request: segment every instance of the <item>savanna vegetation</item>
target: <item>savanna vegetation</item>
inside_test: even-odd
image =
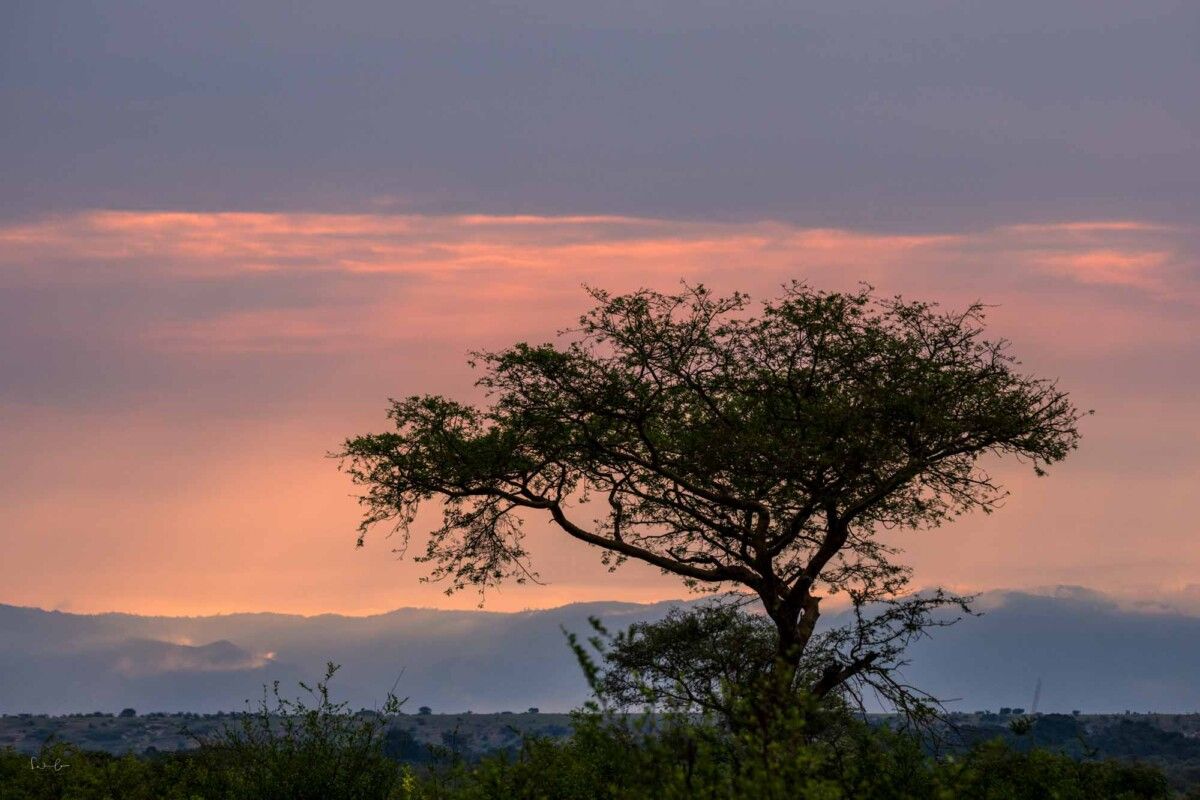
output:
[[[557,342],[475,354],[490,403],[481,407],[438,396],[413,396],[391,403],[392,430],[348,439],[340,455],[349,474],[364,490],[360,542],[374,524],[391,522],[406,546],[421,506],[438,501],[443,515],[418,556],[451,591],[536,578],[521,534],[527,518],[541,518],[563,536],[598,550],[605,564],[643,561],[703,592],[733,591],[755,601],[770,625],[769,685],[758,686],[762,716],[810,699],[861,704],[868,693],[914,718],[930,714],[929,699],[896,677],[909,641],[969,610],[968,599],[938,589],[915,593],[893,538],[882,534],[937,526],[969,511],[994,511],[1006,494],[986,469],[989,457],[1024,460],[1039,474],[1077,447],[1080,413],[1054,381],[1024,374],[1005,341],[985,338],[981,304],[952,314],[927,303],[877,297],[868,287],[852,293],[825,292],[794,282],[757,310],[743,294],[720,297],[699,285],[671,295],[645,290],[617,297],[592,289],[595,306]],[[849,600],[852,624],[821,629],[821,603],[831,596]]]
[[[799,705],[761,725],[752,703],[729,702],[725,718],[676,712],[617,714],[606,706],[609,696],[603,684],[624,667],[604,657],[598,659],[576,640],[584,665],[597,690],[597,699],[575,715],[573,735],[564,739],[528,736],[510,749],[472,758],[450,742],[413,751],[411,737],[393,736],[386,722],[400,709],[398,701],[373,714],[353,713],[329,698],[329,673],[297,701],[270,692],[256,712],[232,718],[221,733],[204,739],[195,751],[136,756],[100,753],[51,742],[33,757],[10,750],[0,753],[0,798],[7,800],[341,800],[481,800],[485,798],[599,800],[670,798],[913,798],[1080,798],[1177,798],[1164,774],[1153,766],[1063,753],[997,739],[936,751],[929,740],[884,726],[869,726],[851,714]],[[623,692],[639,682],[629,675],[620,685]]]

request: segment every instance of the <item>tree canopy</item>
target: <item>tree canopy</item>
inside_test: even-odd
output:
[[[883,675],[908,640],[933,622],[933,609],[962,599],[940,594],[905,597],[910,573],[878,535],[881,529],[931,528],[969,510],[992,511],[1006,494],[981,463],[986,456],[1010,456],[1028,462],[1039,474],[1077,447],[1080,413],[1053,381],[1024,374],[1005,341],[985,338],[983,305],[949,313],[932,304],[876,295],[868,286],[854,292],[826,292],[793,282],[755,309],[747,295],[718,296],[703,286],[685,286],[675,294],[644,290],[618,296],[591,288],[595,306],[556,342],[474,354],[490,403],[483,408],[428,394],[391,402],[391,431],[348,439],[341,454],[344,467],[365,490],[359,541],[375,523],[394,521],[406,544],[419,506],[436,498],[442,505],[442,525],[431,532],[420,559],[453,590],[533,577],[520,527],[524,516],[542,515],[564,534],[601,549],[606,564],[637,558],[702,589],[747,591],[757,597],[776,628],[778,659],[794,673],[819,650],[823,664],[806,687],[818,697],[870,674]],[[856,611],[856,623],[843,630],[816,634],[822,596],[845,592]]]

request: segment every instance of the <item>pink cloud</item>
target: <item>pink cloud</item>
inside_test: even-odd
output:
[[[1039,259],[1049,270],[1058,271],[1085,283],[1111,284],[1151,290],[1162,287],[1164,283],[1162,270],[1170,261],[1171,253],[1164,251],[1132,252],[1109,249],[1105,250],[1091,250],[1083,252],[1046,254]]]
[[[429,390],[474,397],[467,350],[551,338],[587,306],[583,282],[619,291],[645,286],[671,290],[683,279],[766,297],[790,277],[835,289],[870,280],[881,289],[958,306],[980,299],[991,304],[992,331],[1009,338],[1032,370],[1056,376],[1098,415],[1086,424],[1083,450],[1044,482],[1013,470],[1014,500],[1001,513],[906,539],[922,583],[948,582],[966,588],[1098,582],[1106,589],[1185,585],[1200,569],[1193,484],[1200,473],[1200,443],[1192,432],[1200,390],[1200,306],[1193,232],[1136,220],[1043,223],[934,235],[803,228],[777,221],[732,223],[604,217],[329,215],[101,211],[0,225],[0,351],[9,381],[0,408],[9,424],[0,434],[0,503],[6,510],[0,601],[179,613],[260,608],[314,612],[379,610],[398,605],[474,605],[474,596],[449,598],[417,581],[419,567],[394,562],[381,538],[359,553],[352,548],[356,511],[350,487],[323,455],[345,435],[381,426],[385,397]],[[577,598],[656,599],[680,595],[677,583],[635,566],[609,577],[592,554],[534,524],[530,541],[548,586],[506,590],[488,603],[497,609],[549,605]],[[1139,561],[1130,562],[1130,535],[1136,535]]]
[[[365,340],[388,340],[445,327],[480,332],[507,324],[509,302],[576,310],[581,282],[629,289],[638,285],[671,285],[681,278],[766,292],[792,276],[841,287],[865,279],[888,289],[937,290],[950,300],[1002,293],[1036,278],[1195,295],[1195,287],[1172,285],[1172,266],[1186,256],[1172,229],[1136,221],[1079,222],[1015,226],[959,235],[896,235],[832,229],[805,229],[781,223],[711,224],[622,217],[422,217],[407,215],[308,215],[244,213],[104,212],[55,217],[0,229],[0,268],[9,280],[54,283],[148,277],[159,279],[318,272],[404,276],[421,284],[361,298],[358,313],[317,307],[233,311],[198,320],[164,322],[140,335],[151,347],[197,351],[208,341],[215,351],[340,350]]]

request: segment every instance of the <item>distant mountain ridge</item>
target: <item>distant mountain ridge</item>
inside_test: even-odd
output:
[[[319,675],[328,660],[343,664],[334,685],[335,697],[356,707],[376,707],[394,685],[399,695],[444,712],[487,712],[536,706],[545,711],[569,710],[587,698],[586,687],[562,631],[588,632],[588,616],[598,616],[613,628],[662,617],[679,600],[645,605],[613,601],[574,604],[552,609],[508,613],[407,608],[365,617],[247,613],[199,617],[148,617],[118,613],[86,615],[0,605],[0,712],[69,713],[134,707],[142,711],[209,711],[243,709],[246,700],[261,696],[263,685],[278,678],[287,689]],[[1041,710],[1191,712],[1200,707],[1200,616],[1124,610],[1097,592],[1067,587],[1049,595],[996,591],[981,597],[982,614],[915,644],[905,676],[911,683],[955,701],[950,707],[960,710],[1030,705],[1036,680],[1043,679]]]
[[[661,618],[674,603],[647,605],[609,602],[574,604],[555,609],[509,613],[409,608],[363,617],[328,614],[310,617],[266,612],[194,617],[149,617],[120,613],[85,615],[0,605],[0,713],[37,712],[60,713],[133,707],[145,710],[180,711],[238,710],[261,694],[263,685],[277,679],[293,689],[297,681],[318,678],[328,660],[342,665],[333,690],[354,707],[378,705],[390,689],[441,710],[499,710],[540,705],[548,710],[573,708],[586,697],[586,688],[562,630],[589,631],[588,616],[599,616],[617,628],[638,620]]]

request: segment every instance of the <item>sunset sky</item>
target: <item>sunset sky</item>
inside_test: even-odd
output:
[[[1013,495],[1000,513],[901,538],[921,584],[970,590],[1080,584],[1126,598],[1200,610],[1200,10],[1194,2],[735,2],[521,0],[511,3],[54,2],[16,0],[0,8],[0,602],[64,610],[188,614],[250,610],[363,613],[405,606],[475,607],[479,597],[419,583],[422,567],[395,559],[383,529],[356,550],[354,489],[327,454],[349,435],[382,429],[387,398],[432,391],[478,400],[467,351],[551,338],[587,307],[584,283],[615,290],[678,287],[680,279],[767,298],[792,277],[832,290],[860,283],[954,307],[984,300],[992,333],[1009,338],[1028,371],[1058,378],[1089,416],[1080,450],[1042,479],[1018,463],[995,466]],[[529,542],[544,585],[506,588],[487,597],[490,610],[544,607],[579,599],[651,600],[683,596],[679,582],[632,564],[609,576],[595,552],[533,523]]]

